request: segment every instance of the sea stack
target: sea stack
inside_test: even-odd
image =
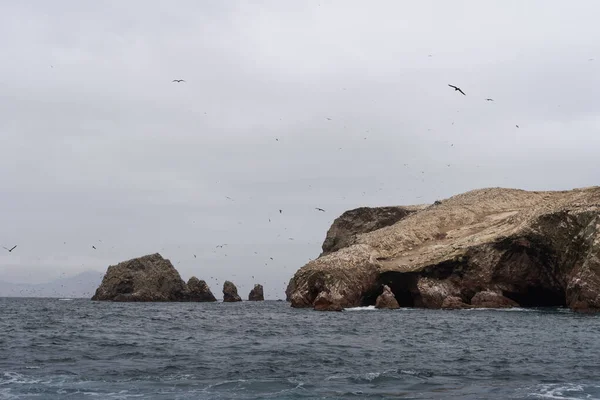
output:
[[[438,201],[434,204],[372,209],[364,208],[348,211],[334,221],[323,244],[323,253],[298,270],[290,281],[285,294],[292,307],[311,307],[317,310],[328,310],[376,304],[382,285],[387,285],[402,307],[440,308],[499,307],[568,307],[577,311],[600,312],[600,186],[564,191],[532,191],[498,188],[478,189]]]
[[[229,281],[225,281],[223,287],[223,302],[238,302],[242,301],[241,297],[238,294],[237,288],[233,283]]]
[[[213,302],[217,301],[206,282],[195,277],[191,277],[187,283],[188,293],[188,297],[190,301],[201,302]]]
[[[383,308],[388,309],[396,309],[400,308],[400,307],[394,295],[389,286],[384,285],[383,289],[383,293],[377,297],[375,307],[379,309]]]
[[[264,295],[263,286],[259,284],[255,284],[254,288],[250,291],[248,298],[249,301],[264,301]]]
[[[169,260],[164,259],[160,254],[156,253],[125,261],[109,267],[100,285],[91,300],[108,301],[143,301],[147,302],[156,301],[187,301],[187,286]]]

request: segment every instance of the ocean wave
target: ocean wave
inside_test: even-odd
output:
[[[543,384],[529,390],[535,390],[527,395],[531,397],[549,399],[571,400],[590,399],[600,399],[600,385],[590,385],[570,383],[566,383],[562,384]]]
[[[427,378],[432,376],[432,374],[425,372],[421,372],[414,370],[389,369],[379,372],[369,372],[358,374],[337,374],[326,377],[324,381],[349,380],[358,383],[372,383],[384,380],[396,380],[404,376],[411,376],[421,378]]]

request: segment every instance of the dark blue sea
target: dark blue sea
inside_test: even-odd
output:
[[[324,313],[290,308],[286,302],[242,303],[118,303],[49,299],[5,299],[0,299],[0,399],[417,399],[600,399],[600,316],[581,315],[562,309],[471,310],[449,311],[406,309],[388,311],[353,309],[338,313]]]

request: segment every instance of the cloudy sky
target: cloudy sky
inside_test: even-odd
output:
[[[263,283],[269,298],[282,298],[285,283],[306,261],[317,256],[330,223],[342,212],[355,207],[428,203],[476,188],[501,186],[535,190],[552,190],[597,185],[600,168],[600,5],[594,1],[351,1],[347,0],[267,1],[93,1],[38,1],[0,2],[0,245],[18,248],[0,253],[0,281],[41,282],[88,270],[104,271],[109,264],[157,251],[172,261],[185,280],[192,275],[207,280],[216,294],[226,278],[236,282],[244,298],[254,282]],[[452,90],[447,84],[460,85],[466,96]]]

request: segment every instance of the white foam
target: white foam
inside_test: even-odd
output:
[[[376,310],[375,306],[373,304],[372,306],[358,307],[345,308],[344,311],[365,311]]]
[[[537,311],[536,309],[526,308],[517,307],[514,307],[510,308],[472,308],[462,309],[458,311],[501,311],[520,312],[533,312]]]
[[[364,379],[371,381],[377,378],[381,375],[381,373],[375,372],[371,373],[367,373],[364,375]]]
[[[549,399],[571,400],[590,399],[598,399],[598,397],[592,397],[591,393],[586,394],[586,388],[600,388],[600,386],[585,385],[570,383],[566,383],[564,384],[545,384],[537,386],[535,392],[529,394],[530,397]]]
[[[57,300],[62,301],[71,301],[74,299],[70,298],[60,298]]]
[[[31,379],[24,376],[16,372],[9,371],[3,373],[2,377],[0,377],[0,386],[4,385],[15,384],[35,384],[40,382],[40,380]]]

